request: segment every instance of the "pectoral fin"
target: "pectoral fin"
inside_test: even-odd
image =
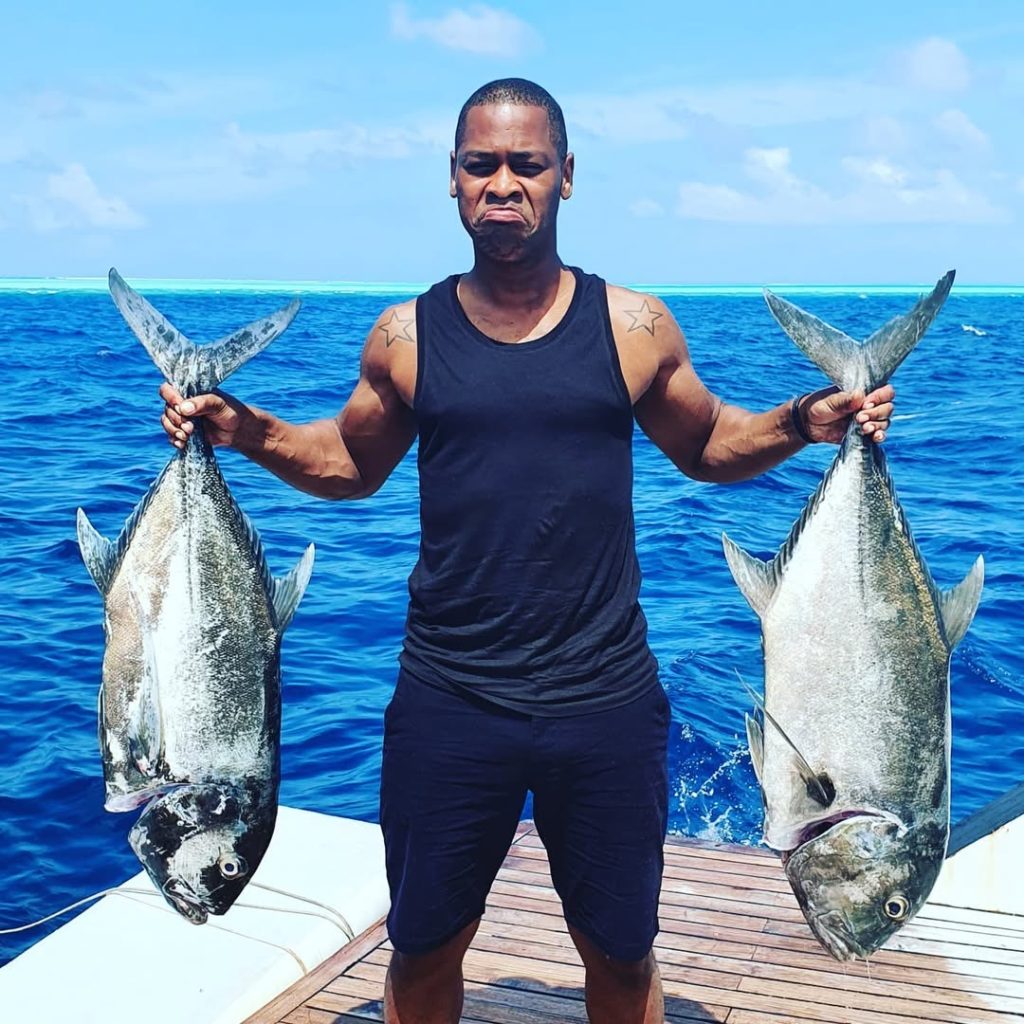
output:
[[[984,559],[980,555],[969,572],[961,582],[949,590],[942,592],[940,596],[940,608],[947,639],[951,650],[955,648],[964,637],[976,612],[980,599],[984,578]]]
[[[99,533],[91,524],[83,509],[79,508],[77,512],[77,538],[83,560],[94,582],[101,594],[105,597],[109,589],[117,562],[117,546]]]
[[[273,602],[279,632],[283,633],[290,623],[307,587],[312,571],[315,552],[314,544],[310,544],[301,558],[284,578],[274,579]]]
[[[815,773],[807,761],[774,716],[769,713],[762,698],[741,678],[741,682],[765,720],[784,741],[790,751],[793,770],[805,783],[808,796],[823,807],[828,807],[835,799],[835,786],[827,773]],[[760,760],[763,768],[763,731],[758,727],[758,740],[760,747]],[[748,718],[748,740],[750,736],[749,716]],[[760,773],[755,764],[755,769],[760,781]],[[753,760],[753,744],[751,748]]]
[[[722,538],[725,556],[734,579],[741,592],[754,611],[761,617],[774,593],[777,583],[772,563],[761,560],[749,554],[733,542],[724,532]]]
[[[748,746],[754,771],[759,785],[762,785],[764,753],[764,744],[763,731],[759,722],[751,714],[746,714],[745,718]]]

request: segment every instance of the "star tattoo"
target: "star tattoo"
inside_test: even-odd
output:
[[[390,319],[385,323],[381,324],[379,329],[384,332],[386,348],[399,339],[413,343],[415,339],[409,332],[409,327],[414,321],[414,317],[402,318],[398,316],[397,311],[393,311]]]
[[[654,325],[656,320],[665,315],[650,308],[646,299],[637,311],[625,311],[628,316],[632,318],[633,322],[628,329],[629,333],[637,329],[643,329],[654,335]]]

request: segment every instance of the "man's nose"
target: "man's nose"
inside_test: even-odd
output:
[[[513,174],[509,166],[503,163],[498,167],[488,183],[488,195],[501,199],[508,199],[521,191],[517,177]]]

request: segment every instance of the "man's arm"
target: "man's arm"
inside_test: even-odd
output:
[[[354,499],[369,496],[381,486],[409,448],[415,436],[415,422],[408,402],[396,385],[394,373],[397,361],[406,360],[404,378],[415,380],[415,346],[392,349],[382,325],[395,322],[396,312],[403,324],[414,324],[414,300],[385,310],[369,334],[362,353],[360,378],[351,396],[337,417],[296,425],[258,408],[249,406],[220,391],[186,400],[167,382],[159,390],[166,403],[162,423],[172,444],[181,449],[194,427],[194,419],[202,417],[208,439],[216,445],[233,447],[295,488],[328,499]],[[407,328],[404,342],[414,341]]]
[[[791,401],[759,414],[723,402],[707,390],[694,371],[683,335],[668,309],[656,297],[609,288],[609,303],[617,346],[627,383],[633,394],[636,419],[646,434],[685,474],[699,480],[724,483],[752,478],[779,463],[807,444],[796,427]],[[797,407],[801,428],[814,441],[841,442],[851,416],[856,415],[863,431],[877,442],[883,441],[892,411],[893,388],[888,384],[867,396],[826,388],[801,398]]]

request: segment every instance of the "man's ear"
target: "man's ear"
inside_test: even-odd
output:
[[[451,198],[456,198],[457,194],[457,190],[455,177],[456,169],[456,154],[453,149],[450,153],[450,174],[449,193]]]
[[[570,152],[566,156],[562,170],[562,182],[560,192],[561,197],[564,201],[571,197],[573,188],[574,160],[574,154]]]

